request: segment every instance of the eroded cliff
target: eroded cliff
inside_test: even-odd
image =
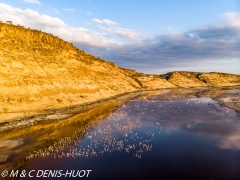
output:
[[[31,115],[51,109],[56,109],[81,104],[115,96],[120,94],[142,90],[149,90],[163,88],[190,87],[201,86],[231,86],[240,85],[240,75],[235,75],[223,73],[208,73],[186,72],[173,72],[163,75],[148,75],[116,66],[114,63],[106,61],[85,52],[75,47],[71,44],[51,34],[46,33],[39,30],[34,30],[18,25],[9,24],[0,22],[0,122],[7,120]]]
[[[148,88],[152,88],[151,85],[147,86],[138,81],[134,76],[141,76],[135,71],[118,67],[113,63],[102,60],[75,47],[71,44],[59,38],[41,31],[4,23],[0,23],[0,112],[1,120],[12,118],[24,115],[31,114],[31,111],[36,111],[62,107],[89,102],[128,92],[136,91]],[[165,84],[170,87],[175,86],[166,81]]]

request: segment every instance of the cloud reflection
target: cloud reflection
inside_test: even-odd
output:
[[[144,115],[141,119],[141,121],[145,121],[147,117],[153,117],[147,120],[153,122],[154,125],[157,122],[161,122],[161,126],[166,128],[170,131],[173,131],[177,129],[183,130],[187,133],[210,138],[216,140],[219,148],[226,149],[233,149],[240,150],[240,119],[235,110],[226,107],[210,98],[196,98],[177,100],[161,100],[161,95],[159,96],[152,97],[147,100],[148,103],[144,103],[146,106],[140,105],[138,111],[141,112],[146,108]],[[143,104],[143,101],[139,101],[139,104]]]

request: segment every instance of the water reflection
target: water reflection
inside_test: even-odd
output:
[[[106,178],[110,179],[123,178],[240,178],[240,173],[237,168],[240,167],[240,118],[235,110],[228,108],[234,103],[235,107],[238,107],[239,90],[235,90],[231,89],[196,89],[174,90],[165,90],[152,92],[137,99],[129,101],[110,113],[103,115],[107,107],[97,108],[88,116],[80,114],[62,121],[54,121],[54,123],[36,126],[30,129],[29,135],[39,133],[35,140],[39,143],[43,141],[48,142],[26,151],[23,165],[25,170],[38,169],[92,169],[93,173],[90,178]],[[45,137],[39,135],[42,132],[36,130],[41,127]],[[19,137],[26,137],[26,134],[22,133]]]
[[[80,166],[84,157],[85,166],[81,164],[81,167],[89,166],[99,173],[97,177],[95,173],[95,178],[103,176],[98,170],[99,157],[105,157],[100,161],[103,163],[108,160],[123,158],[126,164],[115,165],[111,170],[116,172],[119,177],[123,177],[123,171],[119,170],[125,166],[129,168],[128,173],[129,177],[134,178],[139,171],[143,171],[153,156],[157,159],[149,166],[155,169],[163,163],[167,166],[162,175],[165,177],[178,177],[171,175],[166,175],[171,169],[180,173],[180,177],[195,177],[190,167],[199,168],[194,171],[201,174],[201,177],[223,177],[224,174],[217,172],[221,170],[226,172],[224,177],[239,177],[240,173],[236,170],[240,162],[236,159],[240,157],[240,119],[234,110],[221,105],[220,103],[210,98],[198,98],[167,100],[160,100],[158,96],[153,96],[142,99],[136,99],[123,105],[107,117],[97,122],[90,131],[87,126],[78,128],[72,137],[68,137],[61,139],[53,145],[34,153],[30,154],[27,158],[33,158],[40,157],[46,161],[53,161],[57,162],[67,158],[70,162],[76,159],[73,164]],[[141,159],[147,164],[136,165],[139,169],[137,170],[127,164],[135,159]],[[160,174],[152,176],[149,172],[143,177],[160,177]],[[179,169],[188,169],[187,173],[178,172]],[[230,170],[226,170],[226,163],[228,163]],[[106,178],[113,178],[115,175],[110,175]],[[33,166],[40,168],[37,164],[31,164]],[[207,167],[212,168],[208,174]],[[103,171],[108,172],[103,168],[99,168]],[[59,165],[54,163],[54,167]]]
[[[104,102],[99,106],[98,104],[91,106],[81,113],[73,116],[66,119],[60,120],[46,120],[40,121],[36,124],[29,124],[26,126],[22,126],[11,129],[10,130],[0,131],[0,151],[1,155],[0,160],[0,169],[12,170],[13,169],[18,169],[30,163],[32,158],[25,158],[34,153],[45,151],[44,149],[48,149],[52,145],[57,142],[67,137],[74,137],[74,132],[78,130],[80,126],[81,130],[85,130],[80,133],[84,134],[92,128],[96,123],[106,117],[110,113],[117,108],[123,103],[129,100],[132,95],[128,95]],[[21,140],[20,146],[16,147],[13,145],[16,140]],[[5,148],[6,142],[12,142],[10,148]],[[74,138],[82,139],[81,135]],[[9,129],[4,127],[1,129]],[[70,113],[74,113],[71,110]],[[67,108],[67,112],[69,111]],[[76,111],[74,108],[74,112]]]

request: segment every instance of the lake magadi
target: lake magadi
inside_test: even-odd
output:
[[[14,139],[17,143],[21,138],[21,143],[13,147],[6,148],[1,150],[1,168],[12,168],[21,172],[26,171],[25,178],[18,175],[18,179],[32,179],[28,173],[32,171],[31,176],[35,177],[39,175],[39,179],[46,179],[44,176],[54,179],[80,177],[90,179],[161,179],[236,179],[240,179],[240,118],[239,114],[240,100],[240,93],[239,88],[209,88],[171,89],[152,91],[119,105],[112,110],[107,107],[95,110],[102,113],[79,114],[66,119],[42,121],[24,128],[12,130],[11,133],[7,132],[3,135],[1,140],[2,144]]]

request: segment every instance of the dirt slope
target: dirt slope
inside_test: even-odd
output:
[[[61,108],[94,101],[115,96],[120,94],[142,90],[149,90],[163,88],[206,86],[231,86],[240,85],[240,76],[223,73],[208,73],[186,72],[173,72],[163,75],[148,75],[134,71],[136,70],[125,69],[117,66],[113,63],[106,61],[85,52],[75,47],[71,44],[51,34],[28,28],[18,25],[8,24],[0,22],[0,122],[13,118],[28,116],[51,109]]]
[[[62,107],[89,102],[109,97],[123,93],[136,91],[148,88],[160,88],[150,83],[146,86],[134,77],[142,75],[133,70],[124,69],[117,66],[113,63],[102,60],[75,47],[71,44],[50,34],[36,30],[10,24],[0,23],[0,114],[0,121],[6,119],[13,118],[24,115],[30,115],[32,111],[36,111]],[[166,84],[167,86],[173,87],[175,86],[165,80],[162,85]],[[159,81],[164,81],[159,78]]]

